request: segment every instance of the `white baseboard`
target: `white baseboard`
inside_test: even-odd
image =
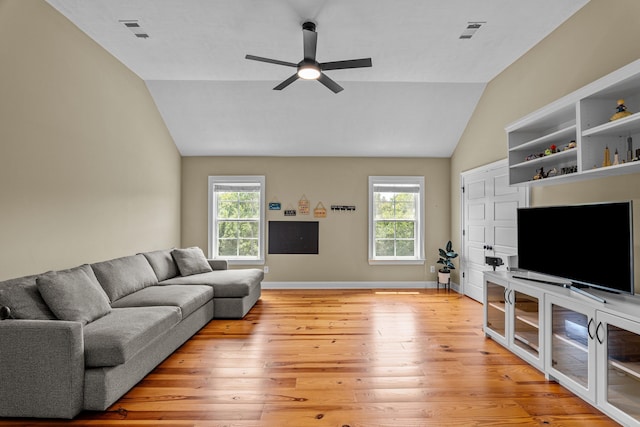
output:
[[[370,281],[372,282],[358,281],[347,281],[343,282],[329,281],[322,281],[314,282],[310,281],[298,282],[276,282],[262,281],[262,289],[355,289],[417,289],[436,288],[438,284],[434,281],[412,281],[390,282]],[[457,292],[459,288],[457,284],[451,283],[451,289]],[[439,285],[441,289],[444,289],[443,285]]]

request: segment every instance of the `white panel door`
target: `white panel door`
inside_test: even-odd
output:
[[[502,258],[505,264],[497,269],[502,270],[506,269],[507,256],[517,254],[517,208],[528,206],[528,187],[510,187],[508,183],[508,166],[505,160],[461,174],[462,190],[462,246],[460,262],[460,276],[461,286],[464,294],[478,301],[482,301],[483,293],[483,272],[493,268],[485,264],[485,256],[493,256]]]

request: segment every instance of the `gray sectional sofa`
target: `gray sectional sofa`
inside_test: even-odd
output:
[[[81,410],[105,410],[123,395],[168,356],[211,320],[217,318],[242,318],[260,298],[263,273],[260,269],[229,270],[225,261],[207,260],[200,249],[194,248],[153,251],[58,271],[23,277],[0,282],[0,324],[0,417],[74,418]]]

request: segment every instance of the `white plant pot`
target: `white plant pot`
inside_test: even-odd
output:
[[[448,284],[449,282],[451,273],[450,272],[448,273],[440,272],[439,270],[438,275],[438,283],[444,284]]]

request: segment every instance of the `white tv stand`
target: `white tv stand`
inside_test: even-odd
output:
[[[593,289],[586,292],[578,288],[573,289],[555,284],[543,283],[545,278],[520,272],[484,272],[484,330],[485,334],[543,372],[547,378],[556,381],[624,426],[640,426],[640,297],[635,296],[611,294]],[[537,281],[514,277],[523,276]]]
[[[595,300],[602,303],[606,303],[606,299],[603,298],[585,291],[580,288],[575,286],[571,283],[554,282],[554,281],[519,275],[515,275],[511,276],[515,279],[518,279],[551,285],[564,287],[582,295]]]

